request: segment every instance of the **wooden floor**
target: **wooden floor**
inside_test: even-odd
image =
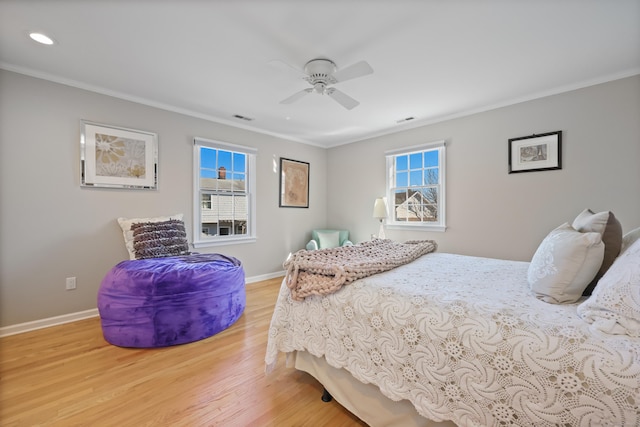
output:
[[[263,371],[268,328],[281,280],[277,278],[247,285],[247,307],[241,318],[227,330],[207,339],[179,346],[155,349],[127,349],[110,345],[103,338],[98,317],[0,339],[0,426],[252,426],[361,426],[365,425],[336,402],[325,403],[320,400],[322,388],[310,375],[284,366],[284,357],[280,357],[275,371],[267,376]]]

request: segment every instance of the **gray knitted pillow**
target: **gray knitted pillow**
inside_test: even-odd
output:
[[[184,223],[182,220],[171,219],[166,221],[156,222],[149,222],[135,223],[131,225],[131,230],[133,234],[133,247],[136,259],[140,259],[164,257],[183,255],[188,254],[188,243]]]

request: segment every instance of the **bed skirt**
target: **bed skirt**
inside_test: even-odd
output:
[[[307,372],[320,382],[336,401],[371,427],[381,426],[390,427],[456,427],[452,421],[436,422],[420,416],[410,402],[406,400],[395,402],[384,396],[377,387],[371,384],[365,384],[353,378],[348,371],[330,366],[325,359],[316,357],[306,352],[295,352],[291,355],[295,360],[294,365],[296,369]]]

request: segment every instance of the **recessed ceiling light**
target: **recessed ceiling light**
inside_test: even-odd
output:
[[[47,45],[53,45],[54,43],[53,39],[44,34],[36,32],[33,32],[29,34],[30,38],[39,43]]]

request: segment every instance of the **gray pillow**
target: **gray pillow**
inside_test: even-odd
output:
[[[133,234],[133,247],[136,259],[140,259],[164,257],[183,255],[188,254],[188,244],[185,231],[184,222],[180,220],[171,219],[166,221],[135,223],[131,225],[131,230]]]
[[[157,217],[139,218],[118,218],[117,221],[122,230],[126,248],[129,254],[129,258],[132,260],[136,259],[135,252],[133,246],[133,234],[131,228],[132,224],[139,223],[161,222],[173,219],[183,221],[183,213],[179,213],[174,215]]]
[[[605,274],[621,251],[622,241],[622,226],[611,211],[607,211],[595,213],[589,209],[586,209],[575,218],[571,226],[580,232],[596,232],[600,234],[605,247],[603,261],[596,275],[584,291],[583,295],[587,296],[591,294],[600,278]]]

